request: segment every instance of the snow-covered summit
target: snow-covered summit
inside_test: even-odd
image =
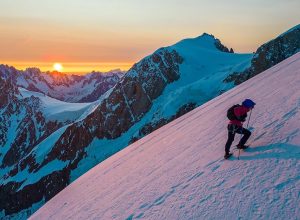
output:
[[[206,33],[203,34],[197,37],[193,38],[188,38],[180,41],[176,44],[174,45],[188,44],[193,44],[193,46],[197,45],[197,47],[205,48],[208,49],[212,49],[212,50],[216,49],[215,44],[216,40],[214,36]]]
[[[192,48],[196,47],[198,49],[214,51],[230,52],[227,47],[222,44],[219,39],[215,38],[215,36],[207,33],[203,33],[203,34],[199,36],[194,38],[190,38],[182,40],[175,44],[174,47]]]
[[[300,52],[282,62],[201,106],[157,130],[101,163],[85,174],[57,195],[33,215],[30,219],[190,219],[299,219],[300,189],[300,77]],[[237,160],[237,151],[231,160],[223,161],[224,145],[227,137],[226,124],[226,109],[232,105],[240,102],[246,98],[250,98],[256,101],[257,105],[253,111],[249,125],[252,132],[250,140],[251,149],[241,152],[240,160]],[[237,134],[236,142],[240,139]]]

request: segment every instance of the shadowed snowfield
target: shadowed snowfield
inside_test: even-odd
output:
[[[56,196],[34,214],[30,219],[213,219],[300,219],[300,213],[299,207],[300,201],[300,52],[290,58],[203,105],[161,128],[109,158],[79,178]],[[246,98],[252,98],[257,104],[253,111],[249,125],[252,132],[249,142],[250,148],[241,152],[240,160],[237,159],[238,151],[234,151],[234,157],[228,161],[223,159],[225,142],[227,137],[226,124],[226,110],[234,104],[239,103]],[[237,134],[234,144],[241,138]]]

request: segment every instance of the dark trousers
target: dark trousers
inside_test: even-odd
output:
[[[243,136],[240,141],[238,145],[242,145],[241,146],[245,145],[245,144],[249,138],[251,134],[252,133],[248,130],[242,127],[240,127],[236,125],[229,124],[227,128],[228,130],[228,139],[225,146],[225,152],[228,153],[229,153],[231,145],[234,140],[235,135],[236,133],[241,134],[243,134]]]

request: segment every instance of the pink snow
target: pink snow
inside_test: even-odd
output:
[[[286,60],[170,123],[131,145],[104,161],[76,180],[37,211],[30,219],[300,219],[300,187],[300,52]],[[226,124],[226,110],[231,106],[244,100],[246,98],[252,98],[257,104],[253,111],[249,125],[252,133],[249,141],[251,148],[241,152],[240,160],[237,159],[237,151],[234,151],[234,157],[229,160],[223,160],[224,146],[227,137]],[[238,140],[240,135],[236,135],[235,144]]]

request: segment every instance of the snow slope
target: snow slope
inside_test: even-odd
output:
[[[299,53],[203,105],[161,128],[109,158],[89,171],[75,181],[51,200],[33,215],[30,219],[300,219],[300,213],[300,107],[300,53]],[[250,138],[251,148],[241,153],[240,160],[237,160],[237,151],[231,160],[223,160],[224,146],[227,136],[225,111],[232,105],[241,101],[246,98],[251,98],[256,101],[257,105],[252,114],[250,124],[253,133]],[[236,142],[240,138],[236,136]]]
[[[36,97],[40,99],[42,103],[42,109],[41,109],[44,114],[45,118],[49,120],[68,121],[66,120],[74,121],[80,117],[93,103],[74,103],[64,102],[50,97],[45,95],[42,93],[30,91],[25,89],[19,86],[19,90],[23,98],[32,97],[30,96]]]

